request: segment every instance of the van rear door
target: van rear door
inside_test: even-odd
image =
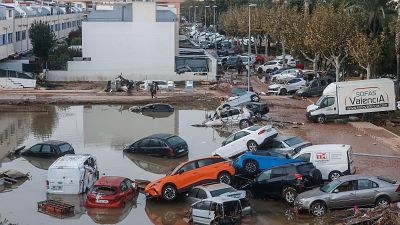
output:
[[[48,178],[49,186],[48,192],[50,193],[69,194],[78,194],[79,192],[80,180],[80,174],[78,169],[76,168],[54,168],[49,170]]]

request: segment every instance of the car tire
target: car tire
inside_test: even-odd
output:
[[[250,98],[252,102],[259,102],[260,101],[260,97],[259,97],[256,95],[252,95]]]
[[[249,159],[250,160],[246,160],[243,165],[244,170],[246,174],[252,175],[256,173],[259,169],[259,165],[258,164],[255,160]]]
[[[313,203],[312,202],[310,209],[310,211],[312,215],[317,217],[322,216],[327,212],[327,208],[325,204],[322,202],[318,201]]]
[[[285,88],[282,88],[279,93],[279,95],[286,95],[287,91]]]
[[[293,187],[287,187],[283,189],[282,194],[282,198],[289,204],[293,205],[296,198],[298,194],[295,188]]]
[[[251,121],[247,119],[244,119],[240,121],[239,124],[240,129],[243,129],[252,125]]]
[[[166,201],[171,201],[176,199],[177,195],[177,191],[176,187],[170,184],[165,185],[162,189],[162,195],[163,199],[168,200]]]
[[[390,203],[390,202],[389,198],[385,196],[380,196],[382,197],[378,197],[378,198],[375,202],[375,206],[377,207],[379,206],[385,208],[389,207]]]
[[[257,148],[259,147],[257,143],[258,142],[253,141],[255,140],[251,140],[247,142],[247,147],[249,151],[253,151],[253,152],[259,149]]]
[[[331,171],[328,176],[329,181],[335,180],[336,179],[344,175],[339,171],[335,170],[333,171]]]
[[[232,183],[232,176],[227,172],[222,172],[218,175],[217,180],[219,183],[223,183],[228,184],[228,185]]]
[[[256,112],[258,113],[255,113],[255,117],[259,119],[263,118],[262,117],[262,114],[260,112]]]
[[[320,170],[318,169],[314,169],[310,171],[310,174],[312,178],[312,181],[314,185],[318,185],[323,184],[322,174]]]
[[[325,115],[321,114],[322,115],[318,115],[317,120],[318,123],[320,124],[324,124],[326,122],[326,118]]]

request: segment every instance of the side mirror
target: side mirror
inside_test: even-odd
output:
[[[339,190],[338,189],[334,189],[333,193],[339,193]]]

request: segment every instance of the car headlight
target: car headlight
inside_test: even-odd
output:
[[[311,110],[307,111],[310,113],[311,113],[317,110],[313,109]]]

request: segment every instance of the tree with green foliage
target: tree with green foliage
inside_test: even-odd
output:
[[[34,55],[40,58],[42,61],[47,62],[49,55],[49,51],[54,47],[56,43],[56,39],[54,34],[49,25],[47,22],[39,21],[35,20],[33,24],[31,26],[29,30],[29,36],[31,40]]]

